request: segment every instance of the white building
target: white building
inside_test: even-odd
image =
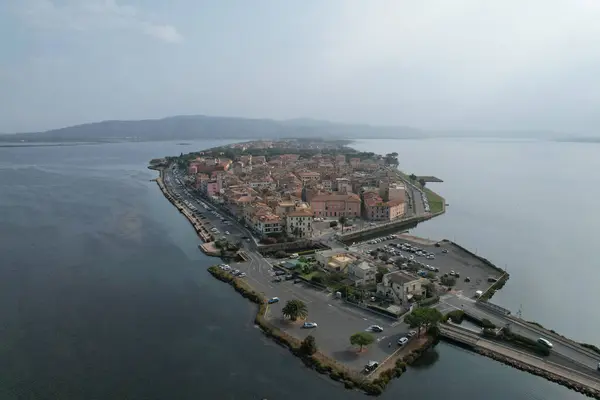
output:
[[[305,209],[300,210],[292,211],[286,215],[286,232],[288,236],[301,238],[310,237],[312,236],[312,227],[313,215],[311,210]]]
[[[416,278],[401,271],[396,271],[384,275],[381,283],[377,284],[377,292],[391,299],[396,303],[405,305],[415,296],[425,297],[426,293],[425,284],[429,281],[424,278]]]
[[[349,265],[348,270],[349,279],[353,280],[356,286],[361,286],[368,285],[376,283],[376,278],[377,268],[371,265],[365,261],[360,261]]]

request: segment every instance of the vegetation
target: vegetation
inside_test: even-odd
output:
[[[448,312],[444,317],[444,321],[446,321],[450,320],[455,323],[458,324],[462,323],[465,314],[463,310],[455,310]]]
[[[289,300],[286,304],[282,309],[282,313],[284,317],[288,318],[292,321],[296,321],[299,318],[306,318],[308,315],[308,310],[306,304],[300,300],[296,299],[292,299],[294,300]]]
[[[444,209],[445,200],[440,196],[434,192],[427,188],[423,188],[428,201],[430,208],[430,212],[433,213],[437,213],[443,211]]]
[[[515,345],[526,349],[534,352],[540,355],[544,356],[548,356],[550,353],[550,349],[534,340],[514,333],[509,330],[511,329],[503,328],[501,335],[502,339]]]
[[[454,277],[450,276],[442,276],[440,280],[441,284],[451,287],[455,285],[456,284],[456,280]]]
[[[370,333],[366,332],[359,332],[350,336],[350,344],[360,346],[360,350],[362,351],[363,347],[369,345],[374,342],[375,338]]]
[[[317,350],[316,342],[314,337],[315,336],[309,335],[301,342],[300,349],[300,350],[303,354],[308,355],[313,355]]]
[[[421,332],[421,328],[429,329],[431,326],[435,326],[441,321],[443,317],[439,310],[434,308],[424,307],[420,307],[415,310],[411,313],[405,317],[404,321],[412,328],[418,328],[418,335],[420,336]]]
[[[345,216],[340,216],[338,220],[342,228],[342,234],[344,231],[344,227],[347,222],[347,217]]]
[[[275,257],[278,258],[285,258],[287,257],[287,253],[283,250],[279,250],[275,253]]]
[[[588,349],[593,351],[594,352],[598,354],[600,354],[600,347],[599,349],[596,345],[585,343],[580,343],[581,346]]]
[[[494,295],[497,290],[499,290],[505,285],[509,278],[509,274],[505,273],[494,283],[494,284],[490,286],[487,291],[483,293],[483,294],[480,298],[480,300],[488,300]]]
[[[417,180],[417,177],[414,173],[410,175],[409,178],[413,183]]]
[[[331,221],[329,224],[331,228],[336,227],[338,224],[338,222],[336,221]]]
[[[481,320],[481,326],[485,329],[495,329],[496,327],[497,326],[488,319],[485,318]]]
[[[421,178],[419,178],[419,183],[423,189],[426,185],[426,183],[425,179]]]

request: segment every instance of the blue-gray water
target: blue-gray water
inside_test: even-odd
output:
[[[266,340],[253,325],[253,307],[225,285],[209,277],[205,268],[213,262],[197,250],[198,241],[188,223],[162,196],[152,181],[156,173],[146,169],[148,159],[215,146],[219,141],[199,141],[188,147],[173,143],[131,143],[58,147],[0,148],[0,399],[305,399],[363,399],[363,394],[347,391],[306,368],[288,352]],[[588,318],[574,310],[576,302],[591,305],[597,302],[594,242],[599,221],[595,206],[599,186],[594,145],[540,142],[503,142],[464,140],[432,140],[424,141],[360,141],[355,147],[376,152],[398,151],[403,168],[412,173],[437,175],[447,182],[436,186],[451,204],[447,215],[419,227],[415,232],[432,237],[450,237],[478,251],[500,265],[507,263],[513,278],[496,299],[512,308],[523,304],[524,315],[579,338],[598,343],[598,318]],[[450,398],[523,399],[581,399],[576,393],[482,357],[442,344],[426,361],[392,384],[382,399],[405,397],[424,399]]]

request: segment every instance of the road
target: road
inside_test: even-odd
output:
[[[600,362],[600,355],[595,355],[588,350],[572,344],[567,340],[560,339],[544,330],[530,326],[520,321],[516,318],[509,318],[500,314],[491,312],[476,305],[476,301],[468,297],[455,294],[447,294],[442,297],[439,304],[436,306],[441,312],[445,313],[454,309],[463,309],[467,314],[480,319],[487,318],[497,326],[501,327],[509,324],[512,332],[523,336],[533,340],[543,337],[551,341],[553,345],[552,354],[546,358],[556,363],[587,373],[600,374],[597,370],[598,362]]]

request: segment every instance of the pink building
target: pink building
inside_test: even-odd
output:
[[[336,218],[341,216],[352,217],[356,217],[360,216],[361,201],[358,195],[351,193],[346,194],[320,194],[313,197],[310,202],[311,207],[315,216],[322,217],[332,217]]]
[[[215,181],[208,181],[206,187],[206,192],[208,196],[213,196],[219,194],[220,190],[218,181],[214,180]]]
[[[188,168],[188,174],[190,175],[194,175],[198,173],[198,166],[195,164],[191,164]]]

